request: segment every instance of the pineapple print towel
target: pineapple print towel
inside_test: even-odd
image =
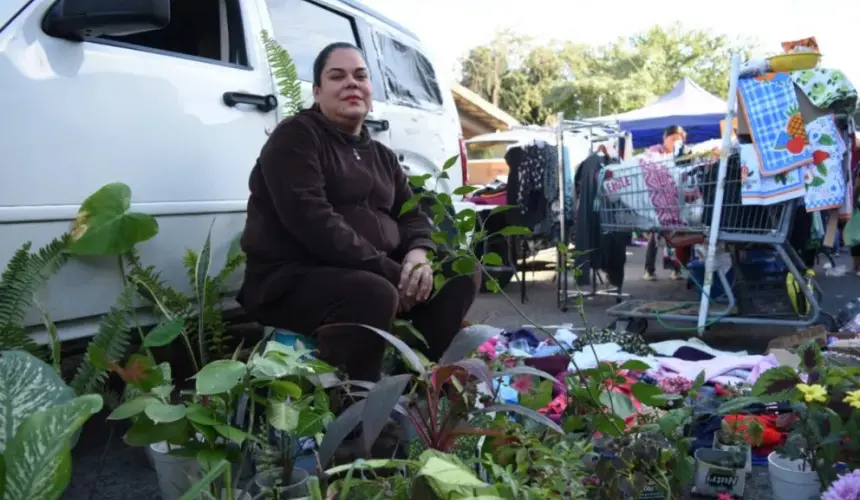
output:
[[[812,154],[809,148],[803,120],[799,110],[793,82],[787,73],[771,73],[761,76],[740,79],[738,85],[738,95],[743,105],[745,119],[758,155],[761,176],[770,177],[793,170],[812,161]]]
[[[740,144],[741,177],[741,199],[742,205],[771,205],[799,198],[804,196],[804,184],[800,167],[774,176],[766,177],[762,176],[757,152],[753,144]]]
[[[813,163],[803,167],[803,173],[806,189],[804,200],[807,212],[821,211],[841,208],[845,201],[846,189],[845,176],[843,172],[843,156],[847,149],[832,116],[821,116],[806,126],[813,153]]]

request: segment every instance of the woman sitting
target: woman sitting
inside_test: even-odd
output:
[[[241,243],[247,258],[245,277],[239,300],[249,314],[261,324],[316,336],[320,358],[345,372],[350,379],[378,381],[386,341],[365,329],[348,325],[317,329],[326,324],[363,324],[389,331],[396,316],[408,318],[429,343],[428,358],[438,360],[458,332],[478,290],[474,276],[452,278],[431,300],[433,277],[427,253],[437,249],[431,238],[431,222],[424,213],[413,210],[400,216],[402,205],[414,195],[394,152],[372,138],[363,123],[373,103],[369,70],[359,49],[348,43],[335,43],[322,50],[314,62],[313,75],[314,106],[282,122],[270,135],[251,173],[247,220]]]

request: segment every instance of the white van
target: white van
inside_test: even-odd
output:
[[[0,197],[0,267],[4,267],[16,249],[27,240],[38,247],[67,231],[82,200],[108,182],[126,182],[133,190],[133,209],[158,216],[160,234],[140,247],[143,262],[156,266],[171,285],[187,290],[182,258],[186,248],[200,249],[213,218],[213,264],[223,262],[231,242],[244,226],[249,173],[268,134],[282,117],[271,101],[277,90],[261,39],[263,29],[273,35],[294,57],[309,105],[313,58],[328,43],[346,41],[363,48],[371,71],[375,98],[370,125],[374,138],[392,147],[409,175],[429,173],[463,150],[459,118],[449,89],[413,33],[353,0],[143,0],[107,2],[102,0],[5,0],[0,3]],[[54,278],[42,298],[64,341],[93,335],[100,315],[108,311],[121,292],[121,277],[115,259],[74,259]],[[466,155],[461,155],[461,167],[449,170],[450,179],[438,187],[447,193],[461,185]],[[47,341],[36,310],[26,318],[39,342]],[[242,276],[237,276],[230,289],[237,290]]]

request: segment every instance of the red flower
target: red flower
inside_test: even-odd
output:
[[[525,375],[521,375],[515,378],[514,378],[510,385],[514,389],[519,393],[530,393],[534,388],[534,384],[531,376]]]

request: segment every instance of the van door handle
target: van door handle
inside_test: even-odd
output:
[[[365,119],[365,123],[369,128],[373,128],[381,132],[388,131],[390,127],[389,121],[383,119],[381,120],[377,119],[369,118]]]
[[[229,107],[234,107],[239,104],[246,104],[255,106],[260,112],[269,112],[275,110],[278,105],[277,98],[273,95],[261,95],[238,92],[225,92],[223,95],[223,103]]]

